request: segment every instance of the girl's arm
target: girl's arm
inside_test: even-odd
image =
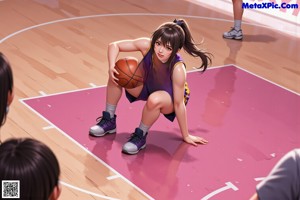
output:
[[[149,49],[151,41],[150,42],[150,38],[136,38],[138,39],[130,40],[122,40],[113,42],[108,45],[108,53],[107,53],[109,65],[109,74],[112,79],[113,77],[113,80],[117,80],[117,79],[114,75],[114,73],[118,73],[116,69],[115,71],[115,63],[116,63],[119,52],[128,52],[139,51],[144,55],[146,54]]]
[[[196,136],[190,135],[188,130],[187,119],[186,107],[184,103],[184,87],[186,80],[186,72],[185,67],[183,63],[179,63],[174,66],[172,77],[173,81],[173,86],[174,104],[174,108],[176,116],[181,132],[184,141],[190,144],[197,146],[197,143],[206,144],[207,142],[206,140],[200,137]]]

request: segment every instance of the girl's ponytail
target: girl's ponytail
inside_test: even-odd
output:
[[[202,61],[202,63],[200,67],[198,68],[203,68],[203,71],[205,71],[208,65],[211,64],[211,58],[212,54],[209,53],[202,50],[198,48],[193,39],[191,33],[187,24],[185,20],[183,19],[174,19],[176,20],[172,21],[182,28],[185,34],[185,40],[183,45],[183,49],[189,54],[194,57],[200,57],[200,58]]]

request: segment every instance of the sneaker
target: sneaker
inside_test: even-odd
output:
[[[102,117],[97,118],[98,123],[90,128],[89,133],[89,134],[93,136],[100,137],[105,135],[108,133],[115,133],[116,131],[116,116],[115,114],[113,118],[111,118],[109,112],[103,111],[102,116]]]
[[[228,39],[232,39],[241,40],[243,38],[243,34],[241,28],[240,30],[236,30],[233,26],[230,31],[226,32],[223,33],[223,37]]]
[[[146,133],[144,137],[143,132],[141,129],[137,128],[136,127],[134,134],[133,132],[128,142],[123,145],[122,152],[128,154],[137,154],[140,150],[145,148],[146,146],[146,138],[148,133]]]

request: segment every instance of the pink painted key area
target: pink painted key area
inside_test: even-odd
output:
[[[105,97],[106,87],[95,88],[55,95],[23,100],[26,104],[93,154],[113,168],[150,196],[158,200],[181,200],[218,199],[222,200],[237,199],[248,199],[255,191],[255,187],[259,182],[256,178],[265,177],[280,158],[289,151],[300,146],[300,99],[299,95],[286,90],[240,69],[234,66],[226,66],[208,70],[204,73],[197,72],[189,72],[187,78],[191,92],[191,97],[187,106],[189,133],[206,138],[210,142],[206,145],[192,146],[182,142],[180,131],[176,120],[172,123],[161,115],[148,134],[147,147],[136,155],[126,155],[121,153],[122,146],[130,135],[139,124],[144,102],[129,103],[126,98],[124,92],[117,109],[117,133],[99,138],[88,136],[89,127],[95,124],[95,119],[101,115],[105,105]]]

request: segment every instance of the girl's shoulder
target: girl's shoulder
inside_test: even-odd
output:
[[[141,52],[143,52],[141,53],[145,56],[149,50],[151,46],[151,39],[146,37],[140,37],[142,38],[138,38],[135,40],[136,44]]]
[[[182,58],[178,52],[177,54],[176,52],[175,57],[173,60],[173,63],[172,64],[174,69],[176,66],[181,66],[185,68],[186,68],[183,58]]]

